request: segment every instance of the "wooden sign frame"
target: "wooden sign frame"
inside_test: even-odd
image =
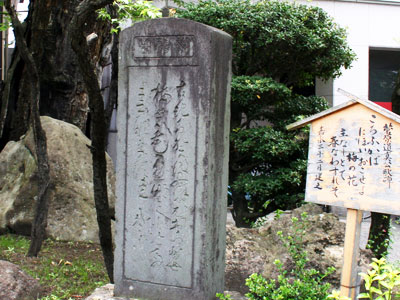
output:
[[[326,205],[338,206],[347,208],[346,232],[344,250],[344,258],[341,282],[341,295],[356,299],[357,287],[357,266],[362,216],[362,211],[369,211],[400,215],[400,202],[398,198],[400,191],[400,116],[391,112],[368,100],[363,100],[343,91],[339,91],[352,99],[347,102],[300,121],[287,126],[288,131],[310,124],[310,134],[306,192],[305,201]]]

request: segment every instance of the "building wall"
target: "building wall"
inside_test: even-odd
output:
[[[323,9],[341,26],[347,29],[348,33],[348,42],[350,46],[357,55],[357,59],[349,70],[343,70],[343,75],[337,79],[326,82],[317,79],[316,90],[317,95],[324,96],[333,105],[337,105],[348,100],[348,98],[338,92],[339,88],[364,99],[368,99],[369,77],[369,49],[392,49],[400,50],[400,1],[385,1],[379,0],[375,1],[363,0],[359,1],[345,0],[338,1],[332,0],[301,0],[295,2],[307,5],[317,6]],[[163,7],[167,1],[170,6],[174,6],[173,0],[156,0],[154,3],[159,7]],[[186,0],[195,2],[197,0]]]
[[[316,91],[318,95],[325,96],[333,105],[337,105],[348,100],[348,98],[338,92],[338,88],[342,89],[364,99],[368,99],[369,77],[369,49],[400,49],[400,3],[383,1],[372,3],[367,3],[351,1],[320,1],[299,1],[299,3],[321,7],[339,24],[347,29],[348,33],[348,42],[350,46],[357,55],[357,60],[352,64],[352,68],[348,70],[344,70],[342,76],[332,81],[325,83],[317,79]]]

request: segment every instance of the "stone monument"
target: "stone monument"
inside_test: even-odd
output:
[[[117,226],[115,261],[115,296],[133,297],[143,299],[178,300],[182,299],[201,300],[215,299],[216,292],[222,292],[224,287],[225,231],[226,216],[229,144],[231,57],[231,37],[220,30],[185,19],[164,18],[137,23],[121,33],[120,44],[118,121],[117,201],[116,208]]]

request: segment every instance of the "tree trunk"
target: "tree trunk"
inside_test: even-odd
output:
[[[248,205],[244,195],[239,193],[235,193],[233,190],[232,194],[233,208],[231,212],[232,212],[232,216],[235,222],[236,227],[240,227],[249,228],[251,224],[250,223],[248,217],[249,212],[248,211]]]
[[[25,28],[24,34],[29,50],[33,54],[37,67],[40,79],[40,114],[45,115],[74,124],[84,132],[86,131],[88,115],[88,96],[75,53],[71,47],[71,43],[66,30],[74,15],[75,9],[81,1],[75,0],[66,1],[56,0],[31,0],[27,19],[24,24]],[[29,106],[30,88],[30,73],[26,67],[26,63],[20,59],[20,54],[17,48],[12,57],[10,72],[5,87],[9,87],[7,102],[3,93],[2,105],[7,103],[7,114],[2,117],[5,118],[4,132],[0,140],[0,151],[9,140],[18,140],[26,131],[29,125],[30,110]],[[90,46],[91,54],[97,65],[101,66],[101,53],[104,45],[111,42],[110,25],[98,20],[94,12],[81,29],[85,36],[96,32],[97,38]]]
[[[119,35],[115,34],[113,37],[113,43],[112,50],[110,54],[111,56],[112,66],[111,79],[109,89],[109,95],[105,112],[106,124],[106,128],[110,128],[111,121],[113,112],[115,107],[117,103],[118,93],[118,60],[119,46],[118,48],[119,40]],[[108,144],[108,138],[107,140],[107,146]]]
[[[36,157],[38,168],[38,192],[34,215],[34,220],[32,225],[31,242],[28,252],[28,256],[37,256],[41,248],[45,235],[45,231],[47,224],[48,202],[48,190],[50,179],[50,171],[47,152],[47,142],[46,135],[41,125],[39,110],[40,88],[38,71],[32,54],[28,49],[26,42],[24,38],[22,25],[19,21],[16,13],[14,9],[11,5],[11,0],[6,0],[5,6],[11,17],[12,23],[14,30],[16,43],[20,50],[20,54],[30,74],[30,81],[26,83],[30,88],[30,101],[28,102],[30,109],[30,122],[34,138]]]
[[[108,274],[110,281],[113,282],[113,249],[111,225],[111,218],[109,208],[106,179],[107,167],[105,155],[107,133],[104,104],[96,71],[96,64],[92,59],[86,36],[81,29],[89,16],[94,14],[95,10],[113,2],[113,0],[83,0],[76,9],[76,12],[67,30],[68,33],[71,37],[72,47],[77,56],[81,72],[87,88],[89,99],[89,106],[92,113],[91,131],[92,137],[92,141],[91,148],[93,160],[93,178],[95,203],[99,228],[99,237]]]
[[[47,179],[41,175],[46,174],[41,154],[45,148],[45,138],[44,133],[37,121],[39,117],[39,108],[35,111],[32,107],[30,101],[40,96],[40,114],[50,116],[76,125],[85,133],[89,110],[89,94],[96,95],[91,102],[93,139],[92,143],[94,188],[96,208],[99,225],[101,242],[108,272],[112,281],[112,265],[113,261],[110,218],[108,206],[106,178],[105,139],[108,131],[104,121],[103,103],[98,85],[99,80],[102,74],[102,51],[105,45],[111,43],[110,24],[97,19],[96,9],[112,2],[112,0],[103,1],[95,0],[90,1],[72,0],[67,1],[55,0],[31,0],[27,19],[24,26],[22,35],[25,41],[28,53],[32,54],[34,63],[28,63],[24,56],[20,45],[15,49],[2,95],[0,119],[0,128],[2,132],[0,143],[0,151],[9,140],[18,140],[28,129],[30,119],[34,120],[33,126],[37,145],[37,153],[40,185]],[[47,221],[47,202],[37,202],[35,220],[45,225]],[[79,57],[75,54],[81,49],[72,50],[71,41],[78,36],[80,43],[84,42],[85,58]],[[92,10],[84,16],[79,15],[78,7],[88,3]],[[35,243],[29,252],[34,255],[40,250],[40,243]],[[80,26],[71,34],[70,25],[74,22]],[[37,86],[33,84],[32,77],[37,74]],[[35,230],[35,234],[44,234],[44,230],[41,226],[39,231]],[[37,71],[33,75],[31,71],[32,64],[36,66]],[[45,189],[39,188],[41,195],[46,196]],[[90,35],[91,39],[87,44],[86,37]],[[93,89],[93,80],[97,86]],[[109,243],[104,248],[105,240]]]
[[[379,259],[386,256],[387,254],[390,238],[390,215],[373,212],[371,214],[371,222],[369,235],[368,246],[373,252],[375,257]]]

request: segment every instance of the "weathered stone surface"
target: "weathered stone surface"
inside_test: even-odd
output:
[[[108,284],[98,288],[88,297],[84,300],[138,300],[140,299],[134,298],[128,298],[114,297],[114,284]],[[230,294],[233,300],[246,300],[247,298],[243,295],[238,292],[225,291],[224,294]]]
[[[38,299],[41,292],[41,288],[38,280],[35,279],[28,275],[24,272],[17,266],[9,262],[0,260],[0,300],[31,300]]]
[[[95,290],[90,296],[85,299],[87,300],[112,300],[117,299],[113,297],[114,291],[114,284],[107,284],[103,286],[95,289]]]
[[[322,272],[326,271],[328,267],[333,266],[337,269],[328,279],[331,284],[339,288],[342,265],[344,237],[345,233],[345,223],[340,222],[338,218],[332,214],[323,213],[319,206],[312,204],[306,204],[306,205],[291,212],[287,212],[281,216],[279,220],[270,219],[265,225],[257,229],[237,228],[232,225],[227,225],[226,271],[225,270],[226,289],[246,293],[248,290],[244,283],[246,279],[253,273],[261,273],[265,278],[276,279],[278,274],[275,266],[273,263],[275,259],[280,259],[286,270],[292,269],[293,263],[281,241],[277,235],[277,231],[282,231],[285,236],[289,232],[293,233],[293,228],[291,220],[293,216],[299,217],[303,211],[308,212],[309,218],[309,225],[305,236],[303,245],[308,254],[308,258],[310,259],[309,266],[314,268]],[[363,270],[366,270],[371,254],[369,250],[361,250],[361,257],[360,264]]]
[[[232,300],[248,300],[248,298],[244,295],[239,292],[235,291],[226,291],[225,290],[224,295],[230,295]]]
[[[231,36],[216,29],[188,20],[172,18],[165,18],[138,23],[121,33],[120,46],[118,129],[118,154],[117,171],[118,186],[116,256],[115,267],[115,295],[134,296],[139,298],[168,300],[183,299],[215,299],[215,293],[223,291],[228,156],[230,67],[231,59]]]
[[[98,230],[94,205],[92,173],[92,160],[89,147],[90,142],[76,126],[47,117],[41,117],[42,125],[46,132],[50,167],[50,202],[48,220],[47,235],[61,240],[98,241]],[[37,168],[34,155],[34,146],[32,132],[30,131],[19,142],[9,142],[0,154],[0,232],[8,229],[21,234],[30,234],[34,203],[37,191]],[[108,156],[108,185],[110,204],[114,208],[115,198],[115,176],[111,160]]]

